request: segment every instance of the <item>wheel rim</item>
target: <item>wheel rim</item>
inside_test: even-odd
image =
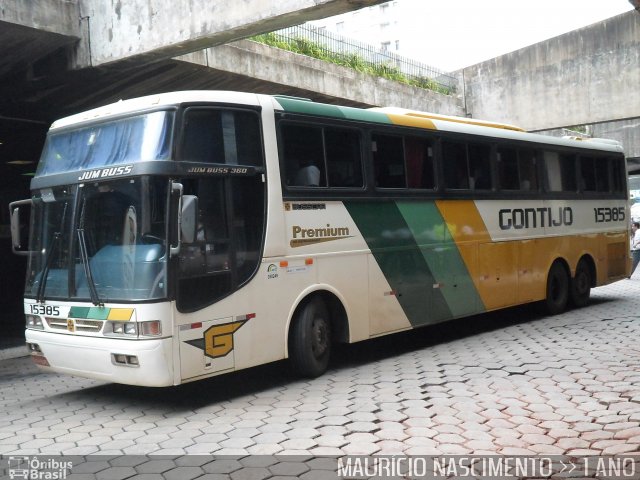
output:
[[[560,297],[561,288],[560,287],[560,281],[557,277],[553,277],[551,284],[551,297],[553,302],[556,303],[559,301]]]
[[[562,279],[560,275],[556,274],[551,278],[550,295],[552,301],[557,304],[563,302],[564,296],[565,287],[563,277]]]
[[[316,358],[320,358],[325,354],[329,347],[329,334],[327,322],[322,318],[315,318],[312,327],[311,346],[313,353]]]
[[[589,282],[589,277],[584,270],[580,270],[576,276],[575,280],[577,293],[580,295],[584,295],[588,291],[590,287]]]

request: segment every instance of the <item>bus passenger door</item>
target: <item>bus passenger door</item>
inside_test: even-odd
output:
[[[225,370],[234,366],[234,333],[243,323],[230,321],[247,312],[247,305],[237,305],[232,301],[226,301],[224,309],[219,302],[227,298],[247,283],[253,276],[260,261],[260,251],[264,228],[264,186],[259,175],[233,178],[207,178],[183,179],[184,193],[198,197],[198,231],[192,243],[183,242],[176,263],[176,310],[175,317],[180,330],[180,341],[181,370],[184,378]]]

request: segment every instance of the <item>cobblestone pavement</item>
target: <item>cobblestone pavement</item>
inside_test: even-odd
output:
[[[286,363],[278,363],[174,388],[160,389],[137,388],[39,372],[27,357],[0,360],[0,455],[60,454],[73,455],[183,455],[188,454],[263,455],[478,454],[588,454],[640,453],[640,279],[635,278],[593,290],[591,306],[552,317],[541,316],[530,306],[484,315],[340,348],[327,374],[315,380],[298,380],[290,374]],[[305,462],[291,462],[279,474],[271,466],[257,465],[271,475],[301,475],[310,468]],[[196,465],[195,472],[213,474]]]

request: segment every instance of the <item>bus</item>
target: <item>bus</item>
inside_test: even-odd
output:
[[[35,363],[43,369],[112,382],[144,386],[171,386],[288,358],[300,376],[315,377],[325,372],[335,343],[348,343],[525,303],[539,302],[552,314],[588,304],[591,288],[626,278],[630,275],[629,214],[625,159],[620,145],[610,141],[566,139],[527,133],[515,126],[392,108],[362,109],[323,104],[300,98],[222,91],[183,91],[122,101],[53,122],[31,185],[31,198],[10,204],[14,250],[28,258],[25,292],[26,340]],[[30,216],[29,241],[21,239],[20,213]]]

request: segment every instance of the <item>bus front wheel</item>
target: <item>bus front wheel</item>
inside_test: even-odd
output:
[[[550,269],[548,275],[547,282],[545,306],[548,313],[552,315],[562,313],[566,308],[569,296],[569,288],[570,280],[567,272],[563,265],[559,262],[555,262]]]
[[[574,306],[578,307],[582,307],[588,304],[590,296],[590,292],[592,280],[591,275],[591,270],[584,259],[578,263],[574,277],[571,282],[571,301]]]
[[[331,349],[331,323],[327,306],[318,296],[305,303],[295,316],[290,339],[290,357],[293,367],[298,374],[302,376],[314,378],[323,374],[327,370]]]

